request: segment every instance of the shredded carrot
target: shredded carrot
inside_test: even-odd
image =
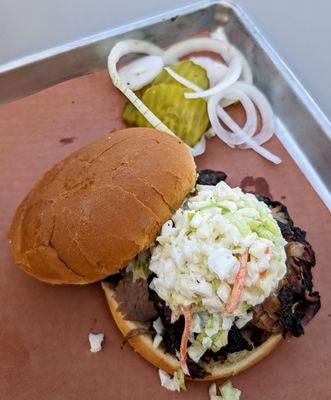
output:
[[[181,340],[180,351],[180,365],[185,375],[190,375],[188,367],[186,362],[187,358],[187,349],[188,339],[190,334],[190,330],[192,322],[191,309],[190,307],[183,307],[182,309],[184,316],[185,323],[184,328],[184,329]]]
[[[231,294],[230,295],[228,301],[226,305],[226,311],[229,313],[233,313],[237,308],[240,302],[242,295],[244,284],[246,273],[247,266],[248,252],[246,252],[241,256],[240,261],[240,263],[239,270],[235,279]]]
[[[264,270],[260,272],[259,275],[260,278],[264,278],[266,275],[267,270]]]
[[[264,253],[267,255],[270,254],[271,250],[271,249],[272,248],[268,247],[266,248]]]

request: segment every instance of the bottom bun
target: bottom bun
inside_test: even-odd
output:
[[[227,360],[222,364],[216,362],[203,365],[208,374],[207,376],[201,379],[193,379],[196,380],[214,380],[233,376],[256,364],[271,352],[281,340],[281,335],[273,335],[264,343],[251,351],[243,351],[229,355]],[[156,367],[172,374],[179,368],[179,361],[172,355],[166,352],[162,347],[154,348],[151,336],[147,334],[140,335],[128,339],[131,346],[144,358]],[[110,284],[106,282],[102,282],[102,287],[105,293],[108,304],[113,317],[117,325],[125,338],[132,330],[145,327],[143,323],[125,320],[120,312],[117,310],[118,304],[113,295],[114,293]]]

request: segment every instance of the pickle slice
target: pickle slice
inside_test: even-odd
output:
[[[129,125],[134,126],[136,126],[138,116],[140,113],[133,104],[129,101],[127,101],[124,106],[122,117],[123,121]],[[143,94],[145,90],[152,86],[150,84],[134,92],[136,93],[137,97],[141,99]]]
[[[139,112],[134,105],[130,102],[126,102],[124,106],[124,111],[123,109],[122,117],[123,121],[129,125],[134,126],[136,125]]]
[[[209,81],[206,70],[200,66],[189,60],[185,60],[177,64],[170,66],[175,72],[185,78],[199,87],[204,90],[209,89]],[[183,87],[184,86],[171,76],[167,71],[163,70],[154,80],[152,84],[155,85],[163,83],[172,84]]]
[[[200,139],[208,127],[209,121],[207,109],[207,103],[202,99],[185,99],[184,94],[191,90],[182,86],[160,83],[162,84],[153,85],[145,91],[142,97],[143,103],[167,126],[179,137],[190,146],[193,147]],[[136,123],[139,126],[144,127],[151,126],[141,113],[139,113]]]

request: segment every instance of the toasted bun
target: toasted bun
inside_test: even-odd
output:
[[[55,166],[39,181],[20,205],[17,210],[9,232],[9,239],[16,264],[32,276],[42,281],[57,284],[84,284],[100,280],[116,272],[143,250],[152,245],[162,225],[181,204],[196,182],[196,173],[194,161],[186,145],[179,139],[153,129],[145,128],[132,128],[116,132],[77,151]]]
[[[230,356],[224,364],[217,363],[203,365],[209,374],[201,380],[213,380],[230,377],[235,375],[254,365],[268,355],[274,349],[281,339],[281,335],[274,335],[260,346],[250,351],[244,351],[236,353]],[[172,374],[179,368],[179,362],[174,356],[164,351],[161,347],[153,348],[153,342],[150,335],[146,334],[133,337],[128,340],[132,347],[144,358],[158,368]],[[130,321],[124,319],[121,313],[117,310],[118,304],[113,295],[114,293],[110,284],[106,282],[102,282],[102,287],[105,293],[108,304],[112,315],[118,327],[124,336],[134,329],[140,328],[143,325],[138,322]]]

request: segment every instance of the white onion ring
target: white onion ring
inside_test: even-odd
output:
[[[210,82],[210,86],[214,86],[224,78],[229,68],[223,64],[208,57],[191,57],[190,60],[199,65],[207,71],[208,78]],[[201,92],[202,89],[175,72],[175,71],[171,70],[172,72],[167,71],[172,75],[172,77],[185,86],[197,92]],[[224,98],[221,102],[221,107],[226,107],[238,101],[237,99],[229,100]],[[168,70],[168,67],[163,68]]]
[[[194,63],[200,66],[206,70],[210,85],[210,88],[214,86],[223,79],[228,69],[228,67],[224,64],[209,57],[203,56],[197,56],[195,57],[190,57],[190,60]]]
[[[168,67],[164,67],[164,70],[166,70],[170,76],[171,76],[180,83],[186,87],[196,92],[201,92],[202,90],[201,88],[196,85],[192,82],[183,77],[174,71],[172,68]]]
[[[205,133],[204,135],[206,139],[209,139],[215,136],[216,136],[216,134],[214,130],[213,130],[211,126]]]
[[[180,42],[169,47],[164,53],[164,61],[166,65],[173,64],[177,62],[181,58],[186,55],[196,52],[207,51],[213,52],[219,54],[224,59],[226,63],[230,63],[233,57],[238,57],[242,59],[242,64],[243,68],[242,73],[242,79],[248,83],[252,83],[253,79],[252,72],[248,63],[245,58],[242,54],[238,49],[227,42],[224,42],[216,39],[208,38],[193,38]]]
[[[280,164],[282,161],[282,159],[268,150],[257,144],[254,139],[249,139],[246,143],[247,147],[252,149],[265,158],[275,164]]]
[[[256,133],[258,120],[257,119],[257,115],[254,104],[251,100],[245,93],[230,87],[224,97],[229,100],[233,100],[240,101],[243,107],[246,114],[246,122],[243,128],[241,128],[219,104],[217,107],[217,114],[220,119],[228,126],[233,133],[229,134],[230,142],[233,145],[238,145],[242,144]],[[226,132],[230,132],[228,131],[222,127]]]
[[[268,101],[262,92],[255,87],[247,84],[243,82],[237,82],[236,87],[246,93],[252,100],[260,111],[262,123],[262,127],[259,133],[254,136],[254,141],[259,145],[261,145],[268,141],[273,136],[274,128],[273,112],[271,107]],[[241,148],[247,148],[244,144]]]
[[[205,152],[206,144],[205,136],[203,135],[199,142],[193,147],[190,147],[190,150],[193,157],[196,157],[203,154]]]
[[[281,159],[266,149],[261,147],[262,141],[266,139],[270,139],[273,134],[273,119],[272,110],[264,95],[256,88],[241,82],[237,82],[230,87],[208,99],[208,113],[212,127],[218,137],[232,147],[239,144],[241,148],[251,148],[267,159],[277,164],[281,163]],[[238,98],[242,104],[245,110],[247,116],[247,120],[244,128],[240,128],[237,124],[222,108],[219,104],[221,100],[228,97],[233,98]],[[258,108],[261,114],[262,122],[262,129],[254,138],[253,136],[256,130],[257,122],[257,115],[252,100]],[[221,126],[218,117],[220,117],[223,121],[234,132],[231,133]]]
[[[125,84],[133,91],[138,90],[142,88],[148,84],[161,72],[164,65],[162,56],[157,55],[151,55],[142,57],[122,67],[118,72],[120,77]]]
[[[222,80],[217,84],[215,86],[203,91],[195,93],[185,93],[185,97],[189,99],[202,98],[213,96],[215,94],[220,92],[230,86],[237,81],[240,77],[242,69],[242,59],[238,57],[234,57],[231,61],[228,68],[227,72],[223,80]]]
[[[232,87],[231,87],[211,97],[208,101],[208,113],[211,124],[217,136],[231,147],[244,143],[255,134],[257,126],[257,117],[255,108],[253,103],[247,95],[241,91]],[[220,100],[226,98],[234,99],[233,98],[239,99],[243,106],[246,113],[247,120],[245,126],[242,128],[238,126],[235,122],[223,109],[219,104]],[[221,125],[219,121],[219,116],[228,127],[232,129],[233,133],[230,132]]]

